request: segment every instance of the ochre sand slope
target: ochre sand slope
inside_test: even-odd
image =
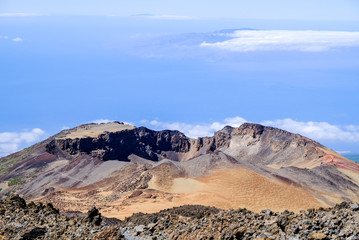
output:
[[[327,206],[320,202],[306,190],[299,187],[267,178],[247,169],[240,167],[235,168],[228,168],[217,170],[201,178],[186,178],[181,176],[173,177],[173,174],[159,174],[162,172],[153,172],[153,177],[148,184],[147,188],[128,192],[129,193],[116,194],[116,190],[111,190],[100,185],[96,184],[83,188],[73,189],[58,189],[58,194],[46,197],[38,200],[53,202],[55,206],[64,211],[70,211],[79,210],[85,212],[94,205],[101,209],[101,213],[105,216],[110,217],[124,218],[138,212],[152,213],[167,208],[188,204],[198,204],[217,207],[222,209],[233,208],[246,208],[255,211],[260,211],[268,208],[274,211],[282,211],[286,209],[294,211],[316,207]],[[116,199],[106,200],[115,195],[119,196]]]
[[[180,177],[172,179],[170,178],[159,181],[158,177],[154,176],[149,183],[148,189],[143,189],[139,195],[119,199],[113,202],[103,203],[99,205],[103,214],[108,217],[116,217],[122,219],[136,212],[152,213],[167,208],[188,204],[198,204],[217,207],[223,209],[234,208],[232,209],[243,208],[258,212],[264,209],[270,209],[273,211],[282,211],[286,209],[297,212],[304,209],[327,206],[314,197],[310,192],[303,188],[286,183],[266,178],[247,169],[239,168],[217,170],[206,176],[199,178],[186,178]],[[75,196],[69,192],[67,196],[63,195],[64,202],[67,197]],[[159,183],[166,181],[172,184],[159,185]],[[111,193],[103,192],[104,196]],[[90,205],[90,201],[88,203],[84,205]],[[81,207],[77,204],[76,208]],[[68,209],[71,210],[71,204]]]
[[[155,177],[150,183],[150,187],[160,190],[166,190],[172,193],[183,193],[182,202],[188,204],[200,204],[219,207],[217,208],[233,208],[244,207],[254,211],[259,211],[268,208],[274,211],[281,211],[287,209],[294,211],[315,207],[323,206],[323,203],[319,202],[310,192],[303,188],[286,183],[269,179],[254,172],[247,169],[238,167],[230,169],[222,169],[215,171],[211,174],[198,179],[182,178],[175,178],[170,189],[164,189],[153,184]]]

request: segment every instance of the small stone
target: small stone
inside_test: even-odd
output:
[[[359,237],[357,236],[353,236],[355,235],[348,237],[347,236],[347,240],[359,240]]]
[[[46,206],[46,210],[51,214],[58,214],[59,212],[59,210],[53,207],[52,203],[48,203]]]
[[[350,208],[350,209],[354,211],[358,211],[359,209],[359,204],[357,203],[355,203],[351,205]]]
[[[11,201],[13,205],[17,206],[21,208],[25,208],[26,207],[26,203],[25,200],[18,195],[16,194],[17,195],[12,195],[9,199],[9,201]]]
[[[260,212],[268,215],[272,215],[272,211],[269,209],[265,209]]]
[[[322,233],[311,232],[308,237],[308,239],[317,240],[321,240],[328,239],[326,234]]]
[[[155,223],[149,223],[147,226],[148,229],[150,229],[154,228],[157,224]]]
[[[266,240],[267,238],[267,236],[263,233],[260,234],[260,235],[255,238],[261,240]]]
[[[24,226],[23,224],[17,223],[12,223],[13,226],[20,228]]]
[[[92,209],[88,211],[87,216],[87,218],[88,222],[93,223],[97,226],[99,226],[100,225],[102,221],[101,214],[97,208],[95,207],[92,208]]]
[[[23,240],[30,240],[39,238],[45,235],[46,231],[46,229],[44,228],[36,227],[24,233],[22,237]]]
[[[144,232],[145,228],[145,226],[143,225],[139,225],[134,228],[134,229],[137,233],[141,233]]]

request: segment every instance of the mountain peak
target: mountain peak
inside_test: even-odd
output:
[[[54,138],[59,139],[67,139],[86,138],[90,137],[91,138],[96,138],[100,135],[106,133],[113,132],[117,132],[127,130],[131,130],[135,128],[136,127],[122,122],[114,121],[115,122],[103,123],[98,123],[100,124],[94,123],[84,124],[79,126],[72,129],[63,131]]]
[[[228,134],[230,135],[234,129],[234,127],[227,125],[220,130],[215,133],[215,134],[218,133]]]

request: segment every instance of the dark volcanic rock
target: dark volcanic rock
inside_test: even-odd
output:
[[[288,211],[278,212],[273,212],[268,209],[258,214],[245,209],[229,210],[221,210],[216,208],[197,205],[187,205],[161,211],[157,213],[149,214],[137,213],[115,225],[96,224],[96,218],[101,216],[97,208],[93,208],[88,212],[87,217],[80,218],[74,217],[70,218],[60,214],[52,209],[51,204],[31,203],[21,207],[17,202],[24,202],[17,196],[0,201],[0,239],[103,239],[225,239],[344,239],[358,240],[359,230],[359,211],[354,210],[358,204],[344,202],[331,208],[310,209],[296,213]]]
[[[46,229],[41,227],[36,227],[32,229],[31,230],[24,233],[20,239],[23,240],[33,240],[38,239],[45,235],[46,231]]]
[[[101,215],[97,209],[95,208],[89,211],[88,217],[74,217],[70,218],[59,213],[59,211],[53,207],[51,203],[45,205],[41,203],[32,203],[26,204],[24,199],[16,195],[4,200],[0,200],[0,239],[20,239],[25,240],[40,239],[123,239],[121,233],[117,230],[112,232],[108,230],[110,226],[106,224],[101,224]],[[97,235],[104,230],[107,230],[100,236]]]
[[[102,221],[101,214],[97,208],[95,207],[92,208],[92,209],[88,211],[87,215],[87,219],[90,223],[94,223],[97,227],[98,226],[100,225]]]
[[[128,161],[128,156],[132,154],[155,161],[159,160],[159,154],[166,151],[183,152],[188,152],[192,143],[184,134],[177,131],[163,130],[165,131],[153,131],[144,127],[134,128],[136,129],[101,134],[98,138],[57,139],[55,139],[46,146],[46,149],[49,153],[54,154],[59,150],[65,151],[71,155],[82,153],[88,154],[103,160],[117,159],[123,161]]]
[[[351,203],[344,202],[333,208],[323,209],[311,209],[297,213],[286,211],[275,213],[269,210],[265,210],[260,213],[255,213],[244,209],[232,210],[223,210],[208,208],[201,206],[184,206],[176,208],[164,210],[158,213],[150,214],[135,214],[124,221],[120,224],[122,231],[126,234],[131,234],[148,239],[180,239],[344,239],[358,239],[359,229],[359,213],[351,209]],[[141,231],[137,230],[136,226],[141,226]]]
[[[7,201],[8,203],[13,205],[17,207],[24,208],[26,207],[26,203],[24,199],[20,197],[18,196],[20,195],[12,195]]]

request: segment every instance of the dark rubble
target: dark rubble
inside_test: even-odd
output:
[[[44,239],[111,239],[106,235],[102,234],[108,232],[109,225],[105,222],[101,224],[102,217],[96,208],[91,209],[87,215],[83,214],[76,217],[69,217],[59,213],[57,209],[53,207],[51,203],[44,204],[31,202],[27,204],[24,199],[23,199],[17,195],[14,195],[4,200],[0,200],[0,239],[17,239],[21,240]],[[116,231],[115,236],[112,232],[114,239],[123,239],[119,231]]]
[[[230,210],[223,210],[212,207],[207,207],[199,205],[187,205],[164,210],[152,214],[136,213],[122,221],[109,220],[102,217],[98,209],[94,207],[85,214],[68,217],[72,214],[62,214],[50,204],[32,203],[26,203],[18,194],[4,200],[0,200],[0,239],[129,239],[133,240],[140,239],[255,239],[344,239],[355,240],[359,239],[359,204],[346,202],[338,204],[331,208],[308,209],[297,213],[286,211],[275,213],[268,209],[258,213],[244,209]]]

